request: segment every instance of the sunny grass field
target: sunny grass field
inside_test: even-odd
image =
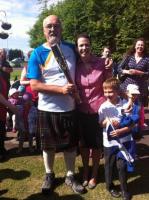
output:
[[[41,187],[43,179],[44,173],[44,169],[41,155],[37,155],[27,156],[26,155],[18,157],[18,155],[14,153],[11,153],[11,149],[9,153],[10,157],[7,161],[0,164],[0,199],[6,200],[114,200],[105,190],[104,176],[103,159],[100,165],[99,172],[99,182],[97,186],[94,190],[88,190],[88,188],[86,193],[82,195],[74,194],[70,188],[66,186],[64,182],[65,168],[62,154],[60,153],[57,154],[55,165],[56,179],[56,186],[55,191],[53,194],[45,196],[41,194]],[[136,171],[137,172],[129,177],[129,187],[133,194],[133,200],[149,200],[149,181],[148,160],[144,159],[143,161],[138,161]],[[76,162],[76,166],[77,178],[81,179],[82,170],[82,166],[80,156],[78,156]],[[118,184],[118,181],[116,179],[115,184]],[[120,200],[120,198],[117,199]]]

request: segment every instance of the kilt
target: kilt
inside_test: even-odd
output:
[[[76,113],[75,111],[63,112],[52,112],[42,111],[38,111],[38,119],[39,129],[41,141],[41,149],[44,150],[52,148],[69,148],[77,146],[77,128]]]
[[[89,114],[78,112],[79,131],[79,139],[81,147],[88,148],[93,148],[97,149],[102,148],[102,142],[103,144],[102,137],[102,130],[104,130],[100,126],[98,122],[98,115],[97,113],[93,114]]]

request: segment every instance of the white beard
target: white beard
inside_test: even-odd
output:
[[[49,41],[50,46],[53,46],[59,42],[59,38],[55,36],[49,36],[48,43]]]

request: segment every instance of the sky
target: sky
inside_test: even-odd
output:
[[[35,23],[37,19],[41,9],[41,5],[37,4],[37,0],[6,0],[0,0],[0,20],[1,20],[5,22],[11,23],[12,27],[10,30],[6,31],[9,35],[8,39],[1,39],[0,37],[0,47],[3,48],[16,49],[20,49],[24,52],[26,53],[30,50],[29,43],[29,36],[27,33],[32,27]],[[56,0],[49,0],[49,4],[55,3],[58,1]],[[0,23],[0,32],[5,31],[1,28],[1,24]],[[6,18],[5,16],[6,13]]]

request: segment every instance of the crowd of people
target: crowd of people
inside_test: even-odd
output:
[[[93,54],[91,50],[91,38],[85,33],[78,35],[74,45],[62,40],[62,25],[60,19],[55,15],[50,15],[43,20],[43,31],[46,42],[33,50],[29,56],[29,61],[22,71],[20,85],[17,89],[10,87],[10,74],[12,70],[11,66],[7,63],[5,54],[0,48],[0,110],[2,111],[0,115],[0,155],[3,156],[5,151],[4,140],[7,125],[6,120],[6,116],[7,110],[13,121],[13,132],[18,131],[19,149],[18,147],[19,154],[23,149],[23,144],[27,135],[29,142],[29,146],[31,153],[33,150],[33,137],[36,137],[36,144],[42,151],[45,170],[45,178],[42,187],[42,191],[45,195],[54,189],[55,177],[54,165],[56,149],[63,151],[66,168],[66,174],[65,183],[76,193],[83,194],[86,187],[93,190],[96,186],[100,160],[104,155],[105,165],[105,176],[106,188],[112,196],[118,198],[121,196],[123,200],[131,200],[131,195],[127,183],[127,172],[134,170],[133,164],[135,160],[136,142],[136,136],[141,130],[144,124],[144,108],[148,103],[148,87],[147,82],[149,75],[149,57],[147,53],[145,40],[142,38],[137,39],[132,48],[117,66],[112,59],[110,48],[106,46],[104,47],[100,57]],[[63,70],[63,66],[60,65],[52,49],[55,44],[59,44],[60,48],[63,53],[66,60],[66,66],[73,81],[69,82]],[[81,183],[76,180],[75,173],[75,161],[78,147],[82,158],[83,172]],[[117,190],[113,182],[113,169],[116,165],[120,184],[120,191]],[[92,159],[92,171],[90,175],[89,171],[89,160]],[[76,92],[81,102],[76,102],[75,96]]]

